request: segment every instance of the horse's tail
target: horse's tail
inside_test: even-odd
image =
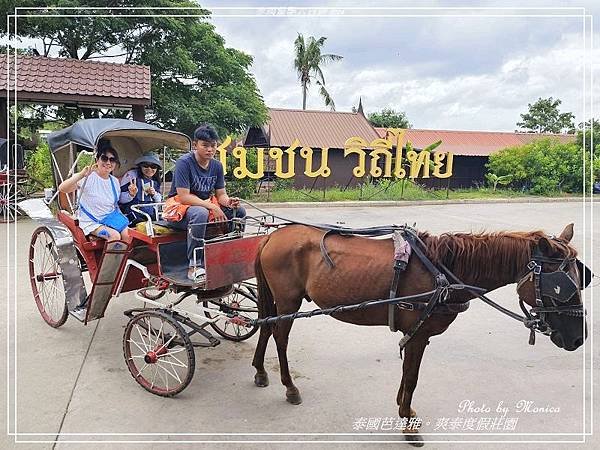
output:
[[[261,244],[258,250],[255,262],[255,276],[257,281],[258,301],[258,312],[259,318],[263,318],[277,315],[277,311],[272,292],[264,273],[261,262],[261,255],[265,247],[269,240],[269,236],[267,236]]]

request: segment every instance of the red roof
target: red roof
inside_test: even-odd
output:
[[[419,129],[406,129],[405,141],[410,141],[414,148],[421,149],[441,140],[442,144],[435,151],[450,152],[456,155],[479,156],[486,156],[507,147],[523,145],[539,139],[548,137],[557,139],[562,143],[572,142],[576,139],[574,134],[549,134],[506,132],[478,131],[427,130]],[[380,137],[385,137],[386,132],[385,128],[375,128]]]
[[[345,141],[352,137],[360,137],[369,142],[380,137],[362,113],[281,109],[269,108],[269,114],[270,118],[266,127],[267,134],[270,138],[269,144],[274,147],[289,146],[297,138],[302,146],[308,146],[314,148],[344,148]]]
[[[53,99],[48,94],[55,95],[63,101],[68,101],[68,96],[78,96],[89,97],[99,101],[101,98],[122,99],[124,104],[130,103],[141,104],[150,104],[151,94],[150,71],[149,66],[123,64],[95,61],[90,61],[62,58],[53,58],[18,55],[16,65],[18,99],[43,99],[44,95],[49,99]],[[5,76],[0,76],[0,89],[6,97],[7,80]],[[0,73],[6,74],[7,58],[0,58]],[[12,72],[15,67],[12,58],[10,66]],[[10,79],[13,90],[12,81],[15,75],[11,73]],[[36,93],[39,95],[26,95],[29,93]],[[82,102],[86,99],[77,99]]]

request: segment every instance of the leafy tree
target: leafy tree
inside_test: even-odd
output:
[[[405,112],[397,111],[393,109],[388,108],[384,108],[381,112],[376,112],[369,114],[367,118],[371,123],[374,127],[393,128],[411,128],[412,126],[408,120]]]
[[[513,186],[521,188],[535,194],[550,195],[557,192],[582,192],[583,176],[583,162],[585,157],[586,167],[590,164],[590,154],[585,152],[575,143],[560,143],[557,139],[544,138],[522,146],[507,148],[490,156],[487,167],[490,172],[499,178],[506,176],[511,176]],[[586,180],[589,189],[589,176]]]
[[[316,40],[312,35],[305,40],[303,34],[299,34],[295,41],[295,58],[294,65],[298,75],[302,88],[303,105],[302,109],[306,110],[306,100],[308,88],[313,78],[319,87],[319,92],[325,101],[325,105],[330,107],[333,112],[335,109],[335,105],[333,100],[325,87],[325,81],[321,66],[330,61],[335,61],[340,60],[344,57],[333,54],[321,54],[322,48],[327,38],[323,36]]]
[[[596,158],[600,158],[600,121],[593,119],[594,120],[589,120],[584,123],[583,122],[578,125],[578,129],[576,135],[576,142],[579,147],[583,148],[585,143],[586,151],[590,152],[593,144],[594,148],[594,155]]]
[[[108,5],[113,7],[147,7],[143,9],[85,10],[85,14],[92,17],[36,17],[32,15],[19,18],[18,29],[20,37],[37,39],[36,52],[43,56],[58,56],[86,60],[118,58],[114,62],[149,65],[151,69],[153,111],[147,113],[147,122],[189,133],[201,122],[212,122],[221,134],[241,132],[248,126],[259,126],[267,120],[267,111],[253,76],[249,73],[252,57],[240,51],[226,47],[224,39],[215,32],[214,26],[206,21],[209,12],[205,10],[159,10],[152,7],[199,7],[192,0],[113,0]],[[67,117],[68,111],[58,108],[57,115],[72,122],[82,115],[86,117],[128,117],[129,112],[114,110],[102,110],[84,109],[74,117]],[[108,4],[100,0],[56,0],[56,6],[100,7]],[[19,0],[18,6],[45,7],[47,2],[39,0]],[[16,0],[5,0],[0,6],[5,15],[14,11]],[[65,11],[47,9],[34,12],[50,15],[63,13]],[[5,20],[0,26],[3,35],[7,35]],[[135,12],[142,17],[122,17]],[[93,17],[99,13],[112,15],[109,17]],[[184,17],[167,17],[176,14]]]
[[[572,112],[560,113],[558,106],[562,103],[560,99],[554,100],[552,96],[546,99],[539,98],[534,104],[528,104],[528,112],[521,115],[522,121],[517,123],[518,126],[528,131],[539,133],[560,133],[565,132],[574,133],[574,126],[573,122],[574,116]]]

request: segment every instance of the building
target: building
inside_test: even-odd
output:
[[[294,186],[320,188],[337,185],[342,186],[354,186],[363,179],[352,176],[352,169],[358,164],[358,157],[352,154],[344,159],[344,144],[348,138],[358,136],[369,142],[379,138],[376,131],[361,112],[338,112],[269,108],[269,121],[262,127],[249,128],[243,141],[244,147],[250,147],[271,148],[276,147],[286,150],[297,138],[301,144],[296,151]],[[319,164],[321,159],[321,149],[329,148],[328,165],[332,170],[329,177],[308,178],[304,173],[305,161],[299,154],[300,147],[310,147],[315,151],[314,164]]]
[[[575,134],[545,134],[514,132],[468,131],[441,130],[406,129],[405,141],[410,141],[414,149],[422,149],[436,142],[441,141],[441,145],[434,150],[438,152],[450,152],[454,154],[453,176],[448,179],[440,179],[432,178],[419,180],[420,183],[430,187],[449,187],[453,188],[478,186],[484,184],[486,170],[485,166],[489,160],[489,155],[508,147],[524,145],[543,138],[549,138],[556,139],[562,143],[575,142]],[[386,134],[385,128],[376,128],[378,135],[385,138]]]

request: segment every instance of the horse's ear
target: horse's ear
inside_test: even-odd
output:
[[[552,245],[548,239],[544,237],[542,237],[538,242],[538,248],[540,252],[544,255],[549,256],[553,253],[553,249]]]
[[[566,225],[565,227],[559,236],[560,239],[566,242],[570,242],[573,237],[574,231],[573,232],[574,227],[573,223]]]

